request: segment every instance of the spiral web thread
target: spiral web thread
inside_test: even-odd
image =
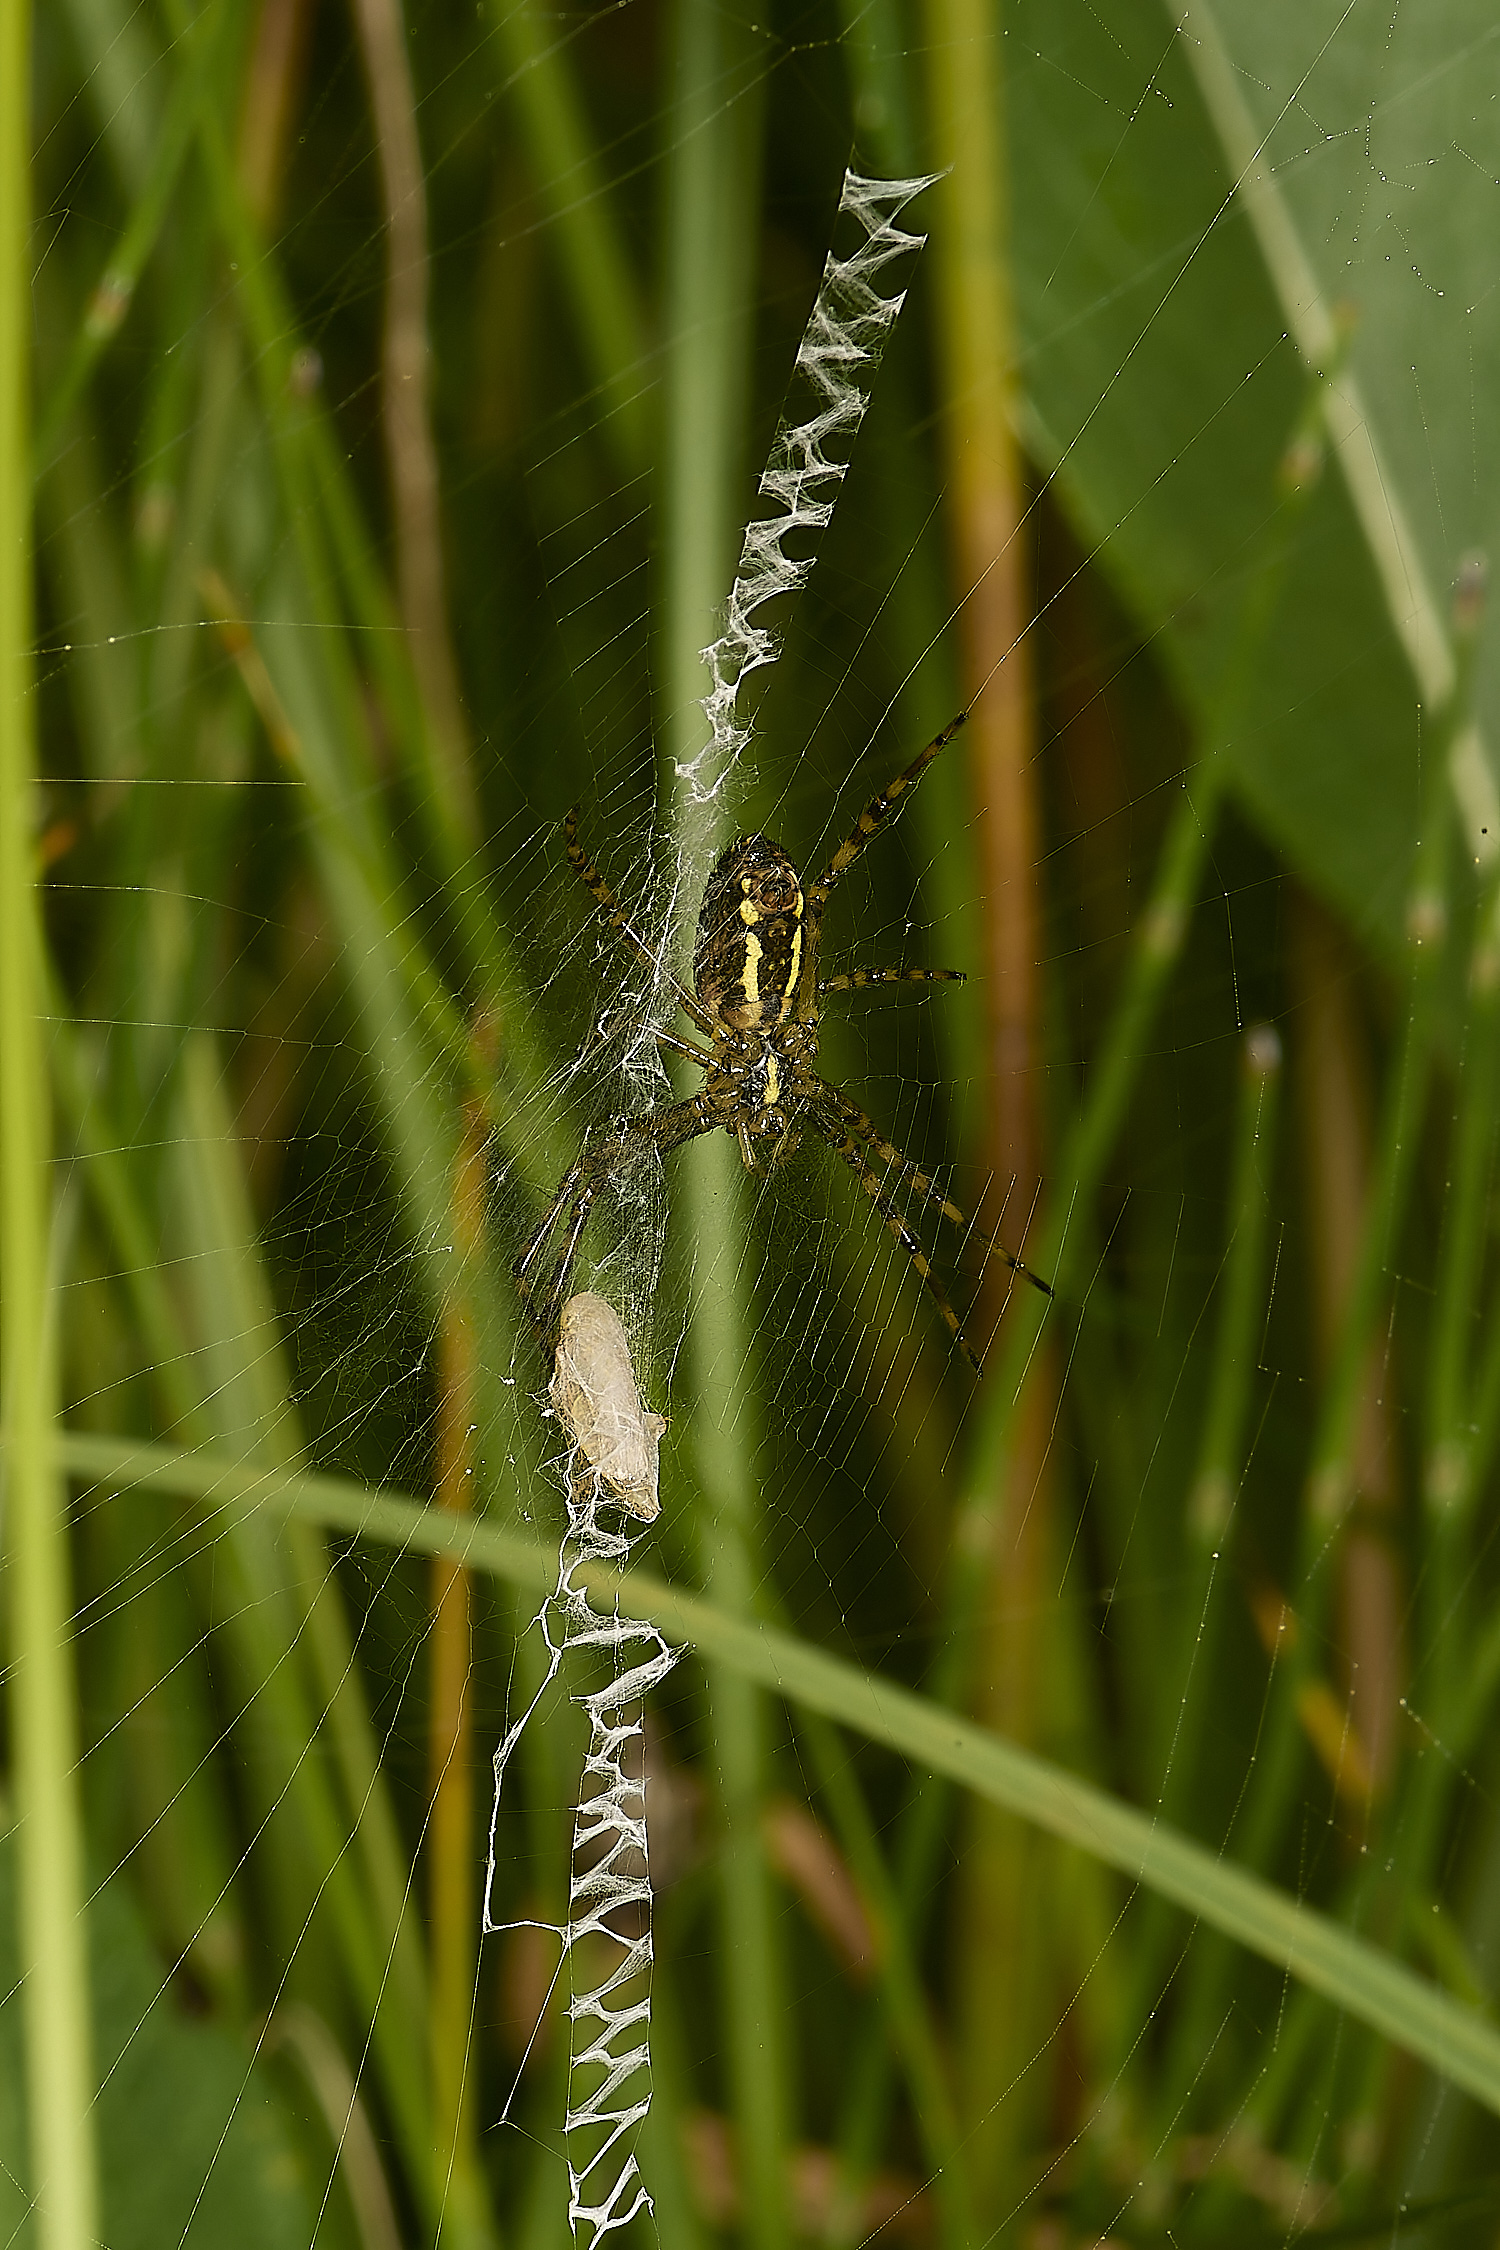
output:
[[[574,1820],[567,1922],[556,1930],[571,1985],[569,2086],[564,2132],[569,2178],[569,2223],[585,2250],[654,2207],[632,2145],[650,2104],[650,1981],[652,1946],[643,1746],[643,1702],[681,1656],[650,1623],[594,1611],[575,1573],[588,1562],[624,1563],[633,1545],[629,1531],[604,1529],[598,1511],[615,1505],[576,1449],[568,1462],[569,1519],[560,1549],[558,1581],[535,1620],[549,1653],[546,1677],[495,1753],[484,1915],[486,1934],[506,1927],[492,1918],[498,1813],[504,1774],[526,1725],[566,1662],[592,1652],[612,1658],[615,1673],[602,1688],[576,1695],[591,1728]],[[712,735],[697,757],[677,771],[697,803],[714,798],[751,738],[737,711],[740,686],[750,673],[776,661],[780,637],[752,620],[765,602],[806,584],[815,555],[787,556],[783,543],[793,530],[815,534],[828,524],[869,399],[870,387],[906,293],[882,294],[887,267],[926,242],[895,224],[902,209],[939,175],[883,182],[846,171],[839,207],[863,227],[865,239],[847,259],[830,256],[794,365],[823,403],[796,427],[780,423],[758,488],[782,513],[748,523],[722,635],[704,654],[714,684],[703,705]],[[613,1965],[591,1985],[579,1985],[580,1946],[613,1954]],[[837,442],[845,458],[828,457]]]
[[[782,512],[748,522],[722,635],[702,653],[714,684],[703,705],[711,727],[710,739],[695,756],[675,769],[693,803],[715,798],[751,737],[737,709],[740,686],[751,673],[776,661],[780,635],[753,620],[764,603],[805,586],[816,558],[812,551],[789,557],[784,542],[794,531],[816,536],[830,521],[851,450],[868,406],[874,376],[906,295],[882,293],[887,271],[893,262],[922,247],[927,237],[906,232],[895,222],[906,205],[941,174],[894,180],[869,179],[846,169],[838,210],[861,225],[866,239],[845,259],[828,253],[821,283],[793,368],[824,402],[814,415],[792,427],[780,422],[757,490]],[[831,457],[827,449],[837,443],[843,457]]]

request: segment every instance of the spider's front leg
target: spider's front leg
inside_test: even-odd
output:
[[[967,722],[968,711],[959,713],[861,812],[853,830],[835,854],[822,875],[806,890],[807,903],[815,918],[820,916],[832,888],[877,834],[905,795],[919,782],[931,762]]]
[[[821,980],[818,985],[819,997],[881,985],[914,985],[947,981],[962,983],[967,982],[967,973],[961,970],[920,967],[863,967]]]

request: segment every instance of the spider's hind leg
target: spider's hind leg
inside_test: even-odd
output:
[[[607,1162],[607,1147],[591,1153],[586,1148],[584,1156],[568,1170],[541,1222],[511,1266],[512,1276],[527,1314],[539,1336],[545,1356],[555,1339],[557,1313],[562,1301],[562,1291],[576,1254],[598,1182]],[[563,1211],[568,1211],[565,1247],[542,1291],[535,1288],[530,1272],[551,1237]]]
[[[957,1225],[967,1224],[964,1213],[952,1200],[943,1194],[936,1181],[884,1137],[867,1114],[842,1091],[825,1080],[818,1080],[816,1102],[832,1111],[853,1136],[873,1152],[888,1169],[910,1184],[945,1217]]]
[[[965,1226],[968,1222],[959,1207],[943,1194],[936,1181],[880,1134],[870,1117],[842,1091],[825,1080],[818,1079],[816,1100],[830,1110],[891,1170],[914,1187],[950,1221]],[[1049,1299],[1056,1295],[1051,1285],[1022,1260],[994,1240],[986,1242],[986,1258],[995,1257]]]
[[[982,1362],[965,1335],[961,1322],[935,1276],[921,1246],[888,1193],[885,1185],[865,1161],[855,1140],[828,1116],[820,1115],[816,1108],[809,1110],[820,1133],[851,1170],[901,1249],[907,1254],[955,1340],[977,1375],[982,1372]]]
[[[660,1155],[711,1129],[720,1120],[705,1096],[701,1094],[625,1120],[611,1137],[586,1150],[564,1178],[539,1226],[514,1262],[512,1272],[521,1300],[540,1338],[545,1361],[554,1347],[574,1263],[599,1189],[622,1158],[637,1149],[654,1148]],[[538,1290],[529,1276],[566,1212],[563,1246],[544,1289]]]

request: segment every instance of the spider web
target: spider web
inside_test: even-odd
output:
[[[575,1819],[567,1919],[559,1932],[568,1969],[592,1943],[605,1954],[593,1974],[571,1975],[569,2092],[564,2127],[569,2153],[569,2224],[589,2246],[655,2208],[638,2166],[634,2143],[650,2107],[651,1908],[644,1771],[644,1697],[662,1683],[679,1655],[651,1624],[597,1614],[575,1573],[584,1561],[627,1561],[634,1529],[584,1431],[573,1427],[567,1467],[569,1525],[560,1550],[558,1584],[534,1622],[549,1652],[544,1681],[496,1750],[484,1921],[486,1935],[507,1933],[490,1913],[496,1878],[495,1830],[507,1770],[540,1699],[573,1659],[609,1651],[616,1671],[603,1687],[575,1694],[590,1718],[590,1741]],[[828,449],[850,445],[867,411],[870,383],[904,298],[887,290],[887,268],[922,245],[894,222],[931,179],[876,181],[847,170],[838,208],[856,219],[864,238],[848,258],[829,256],[793,371],[818,397],[810,419],[778,428],[758,491],[782,512],[748,525],[721,636],[704,654],[714,684],[704,700],[711,741],[677,776],[695,802],[710,803],[729,780],[752,735],[739,714],[739,690],[748,676],[775,661],[777,640],[755,616],[767,603],[806,585],[813,557],[787,555],[787,538],[815,536],[828,525],[848,461]],[[654,956],[647,965],[662,979],[654,1000],[675,1010],[679,995]],[[567,1243],[573,1239],[567,1189],[559,1191]],[[619,1513],[619,1531],[600,1525],[601,1507]],[[561,1297],[569,1250],[564,1248],[553,1290]],[[627,1398],[620,1409],[638,1428],[640,1408]]]
[[[40,855],[47,869],[56,1260],[73,1545],[102,2238],[112,2244],[560,2242],[566,2237],[567,2026],[555,1977],[577,1777],[612,1722],[549,1682],[527,1630],[563,1521],[561,1439],[507,1273],[590,1127],[670,1098],[659,981],[608,936],[562,856],[558,823],[576,798],[584,840],[666,964],[682,976],[714,822],[764,830],[806,871],[977,688],[973,645],[995,574],[956,543],[988,463],[949,443],[971,138],[943,145],[933,89],[958,32],[877,10],[729,26],[686,106],[694,15],[410,12],[404,34],[425,189],[434,424],[463,753],[402,598],[380,368],[400,102],[376,11],[120,8],[83,0],[37,24]],[[840,888],[827,937],[829,970],[928,963],[970,972],[932,995],[854,992],[829,1005],[822,1066],[969,1213],[968,1232],[908,1216],[960,1311],[979,1305],[990,1364],[975,1387],[905,1258],[825,1150],[750,1185],[725,1240],[748,1327],[735,1355],[733,1444],[756,1501],[744,1606],[871,1672],[940,1694],[967,1648],[966,1707],[1333,1916],[1470,2006],[1492,1995],[1497,1918],[1492,1631],[1494,638],[1467,556],[1496,544],[1493,26],[1460,7],[1005,13],[1018,530],[1036,907],[1020,943],[1041,981],[1028,1069],[1045,1133],[1033,1217],[995,1132],[987,982],[997,972],[985,796],[961,739]],[[674,2244],[827,2241],[1286,2241],[1341,2228],[1405,2242],[1493,2232],[1493,2120],[1368,2028],[1109,1869],[972,1802],[941,1801],[902,1755],[762,1697],[739,1765],[714,1650],[655,1684],[642,1733],[611,1747],[650,1804],[655,2099],[639,2143],[658,2228]],[[928,246],[772,671],[753,616],[721,678],[753,675],[754,731],[688,743],[680,676],[667,677],[665,597],[684,518],[661,471],[674,179],[705,144],[728,149],[746,218],[723,284],[743,324],[716,510],[737,545],[831,239],[847,260],[864,230],[836,212],[851,139],[868,175],[955,164],[918,207]],[[611,1297],[627,1322],[646,1404],[667,1414],[659,1519],[637,1560],[678,1585],[699,1585],[716,1532],[699,1496],[693,1309],[717,1251],[685,1153],[631,1167],[601,1202],[575,1279]],[[530,1536],[537,1584],[285,1514],[266,1495],[311,1468]],[[0,2199],[7,2239],[35,2239],[13,1830],[1,1844]],[[1024,1368],[985,1245],[1043,1242],[1059,1285]],[[486,1757],[536,1699],[495,1826],[495,1921],[480,1945]],[[984,1597],[965,1628],[956,1579],[990,1527]],[[727,317],[716,268],[690,285],[710,342]],[[1090,1157],[1085,1128],[1123,1069],[1109,1146]],[[732,546],[697,591],[710,618],[734,575]]]

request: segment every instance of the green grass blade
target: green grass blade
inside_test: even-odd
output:
[[[1236,70],[1207,0],[1168,9],[1185,34],[1183,47],[1298,350],[1315,378],[1344,355],[1336,313],[1327,299],[1237,81]],[[1377,424],[1354,377],[1343,370],[1329,386],[1326,410],[1328,433],[1385,596],[1393,629],[1405,652],[1425,702],[1440,709],[1451,695],[1457,668],[1439,596],[1414,534],[1396,479],[1382,453]]]
[[[221,1570],[239,1590],[226,1640],[252,1701],[262,1697],[275,1718],[270,1740],[286,1760],[313,1732],[314,1697],[324,1709],[344,1802],[340,1805],[323,1761],[297,1763],[279,1779],[312,1851],[328,1872],[327,1897],[352,1990],[378,2024],[376,2048],[420,2191],[430,2189],[423,2053],[425,1967],[412,1915],[407,1872],[352,1654],[348,1622],[327,1557],[309,1522],[310,1541],[279,1560],[264,1537],[226,1542]],[[246,1460],[293,1470],[300,1444],[288,1398],[265,1280],[254,1257],[244,1188],[230,1155],[225,1106],[205,1040],[190,1042],[184,1074],[187,1138],[178,1145],[177,1220],[201,1325],[190,1341],[152,1255],[146,1219],[133,1191],[129,1158],[118,1153],[85,1084],[74,1042],[61,1025],[55,1049],[64,1101],[75,1114],[89,1187],[130,1280],[130,1290],[164,1408],[182,1425],[243,1449]],[[357,1873],[346,1865],[345,1839],[352,1832],[361,1859]],[[310,1680],[292,1653],[305,1642]]]
[[[651,414],[648,392],[647,319],[613,206],[608,196],[557,17],[543,14],[533,0],[504,0],[496,10],[496,31],[511,69],[509,91],[527,138],[533,173],[549,208],[559,258],[589,372],[605,410],[604,428],[623,474],[638,475],[649,465]]]
[[[821,1713],[1038,1825],[1147,1887],[1291,1975],[1500,2114],[1500,2030],[1309,1906],[1084,1780],[880,1676],[866,1673],[784,1631],[733,1615],[641,1571],[614,1572],[582,1572],[597,1603],[613,1602],[779,1697]],[[57,1459],[73,1476],[122,1488],[134,1481],[228,1507],[260,1506],[417,1553],[445,1553],[530,1590],[545,1591],[555,1582],[555,1556],[540,1543],[341,1478],[264,1473],[220,1455],[188,1455],[122,1438],[66,1433],[57,1439]]]
[[[138,282],[166,218],[195,127],[198,104],[206,92],[210,68],[215,58],[217,24],[208,10],[193,28],[194,43],[175,80],[162,126],[153,146],[148,174],[119,241],[106,260],[61,370],[49,385],[46,408],[35,437],[33,456],[38,477],[50,466],[70,414],[103,351],[120,328],[130,308]]]
[[[807,1710],[797,1724],[821,1793],[829,1805],[842,1849],[877,1926],[878,1976],[890,2042],[900,2051],[910,2091],[913,2113],[943,2210],[943,2239],[949,2250],[958,2250],[975,2239],[966,2151],[939,2037],[908,1941],[904,1920],[863,1791],[841,1736],[821,1715]],[[882,2106],[859,2099],[861,2075],[852,2070],[844,2107],[841,2153],[847,2172],[845,2193],[863,2186],[878,2154],[870,2133],[882,2123]]]
[[[42,2250],[84,2250],[97,2239],[91,2072],[66,1507],[52,1448],[55,1342],[49,1257],[50,1131],[41,1022],[45,1007],[34,847],[36,813],[28,419],[32,292],[29,249],[30,10],[25,0],[0,3],[0,1230],[0,1285],[5,1318],[0,1388],[14,1433],[4,1491],[11,1675],[10,1720],[18,1819],[21,1949],[25,1978],[26,2074],[35,2197]]]
[[[673,21],[676,99],[668,235],[667,455],[663,641],[667,712],[665,791],[690,891],[701,886],[730,816],[727,805],[699,802],[676,776],[700,747],[708,724],[698,704],[710,684],[700,653],[713,639],[734,568],[742,500],[755,222],[759,207],[759,99],[724,100],[748,53],[744,25],[698,0],[680,0]],[[746,2239],[760,2250],[780,2250],[790,2237],[787,2199],[791,2049],[773,1896],[759,1819],[769,1747],[766,1703],[739,1668],[709,1665],[713,1761],[723,1817],[720,1901],[723,2034],[740,2148]],[[749,1615],[760,1570],[759,1492],[752,1469],[757,1430],[740,1157],[717,1132],[687,1147],[676,1160],[676,1195],[692,1283],[687,1353],[694,1398],[694,1464],[703,1499],[699,1528],[704,1579],[725,1607]]]
[[[1266,1321],[1264,1257],[1281,1059],[1280,1041],[1269,1025],[1254,1026],[1243,1045],[1219,1313],[1196,1469],[1188,1491],[1183,1555],[1174,1602],[1179,1629],[1171,1660],[1164,1669],[1152,1779],[1160,1776],[1159,1808],[1168,1819],[1190,1821],[1201,1778],[1203,1736],[1212,1712],[1226,1605],[1220,1579],[1246,1465],[1245,1433],[1260,1330]],[[1147,2013],[1163,1975],[1171,1918],[1159,1911],[1150,1916],[1137,1941],[1133,1980],[1138,2007]]]

